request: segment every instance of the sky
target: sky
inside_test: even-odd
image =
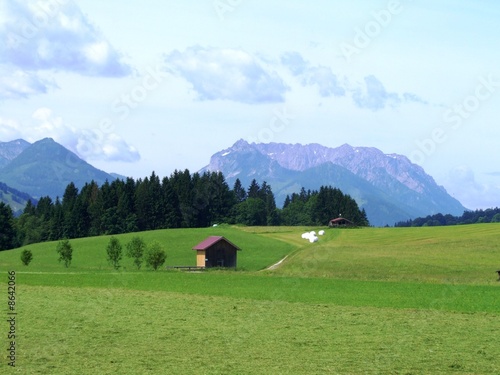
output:
[[[377,147],[385,153],[403,154],[422,168],[467,208],[474,209],[500,206],[500,125],[500,3],[492,0],[461,1],[401,0],[271,1],[257,0],[113,1],[91,0],[0,0],[0,141],[5,142],[20,138],[33,142],[49,136],[100,169],[136,178],[148,177],[154,170],[158,176],[169,176],[175,169],[196,172],[209,163],[210,156],[242,139],[260,143],[316,143],[335,148],[346,143],[356,147]]]

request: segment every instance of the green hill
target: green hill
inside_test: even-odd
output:
[[[279,266],[265,273],[273,276],[327,278],[349,280],[440,283],[496,285],[496,270],[500,269],[500,245],[497,240],[500,233],[500,223],[459,226],[408,228],[327,229],[315,244],[301,238],[302,232],[310,230],[302,227],[236,227],[223,225],[215,228],[183,229],[172,229],[115,235],[124,247],[132,237],[139,236],[149,243],[157,241],[163,245],[167,253],[167,266],[196,265],[195,254],[191,248],[210,235],[223,235],[242,249],[238,254],[238,268],[247,271],[260,271],[288,256]],[[70,240],[74,249],[73,262],[66,272],[100,272],[113,270],[106,260],[106,248],[110,235]],[[34,260],[29,267],[29,271],[46,272],[61,271],[61,265],[57,263],[56,242],[47,242],[26,246],[34,253]],[[19,258],[21,249],[0,252],[0,269],[16,268],[20,263]],[[129,272],[134,270],[133,261],[123,256],[122,267]]]
[[[328,230],[318,243],[310,244],[301,239],[296,233],[280,233],[279,238],[295,243],[301,247],[274,272],[284,276],[317,277],[380,281],[401,281],[435,283],[480,284],[497,284],[495,271],[500,269],[500,244],[498,240],[500,233],[500,224],[455,226],[411,228],[365,228],[357,230]]]
[[[191,248],[210,235],[220,235],[225,237],[242,249],[238,254],[238,268],[250,271],[257,271],[280,260],[294,249],[294,245],[265,236],[258,235],[228,226],[220,226],[216,228],[186,229],[172,229],[116,235],[123,247],[125,253],[125,247],[132,237],[139,236],[147,243],[158,241],[163,245],[167,254],[166,266],[196,266],[196,253]],[[66,272],[108,272],[112,270],[106,259],[106,247],[111,236],[102,236],[69,240],[73,248],[73,258],[71,266],[66,271],[57,261],[56,247],[58,242],[49,242],[29,245],[25,247],[33,252],[34,260],[26,270],[40,272],[55,272],[64,270]],[[22,249],[0,252],[0,269],[15,269],[20,262],[20,253]],[[132,260],[124,256],[121,263],[126,271],[134,271],[135,267]]]

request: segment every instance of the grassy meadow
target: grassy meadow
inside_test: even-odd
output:
[[[167,266],[195,264],[195,253],[191,248],[209,235],[222,235],[243,249],[238,254],[238,269],[198,272],[136,270],[131,259],[124,257],[117,272],[107,263],[105,250],[109,236],[70,240],[74,250],[70,268],[57,261],[56,243],[27,245],[35,257],[29,266],[21,265],[19,249],[0,252],[0,272],[4,274],[4,322],[7,318],[7,272],[15,269],[17,287],[16,368],[9,368],[6,357],[0,365],[1,373],[46,374],[148,374],[397,374],[491,374],[500,372],[500,344],[497,335],[500,330],[500,282],[495,271],[500,268],[500,224],[480,224],[458,227],[330,229],[314,244],[300,238],[302,232],[319,228],[222,226],[215,228],[164,230],[115,236],[125,245],[134,236],[140,236],[147,242],[160,241],[167,252]],[[285,257],[279,268],[265,270]],[[3,345],[7,350],[9,343],[4,333]]]

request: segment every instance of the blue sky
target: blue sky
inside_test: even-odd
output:
[[[224,0],[115,2],[91,0],[46,0],[26,1],[0,0],[0,111],[0,142],[20,138],[33,142],[49,135],[100,169],[140,178],[154,171],[162,177],[177,169],[199,170],[208,163],[211,155],[234,144],[240,138],[255,142],[317,143],[334,148],[343,144],[376,147],[387,153],[403,154],[422,167],[469,209],[500,206],[500,169],[498,157],[500,105],[500,3],[492,1],[404,0],[382,1],[290,1]]]

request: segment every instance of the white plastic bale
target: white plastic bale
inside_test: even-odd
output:
[[[323,230],[321,230],[317,233],[321,236],[324,235],[325,231]]]
[[[309,238],[309,242],[311,243],[318,242],[318,237],[314,236],[312,236]]]

